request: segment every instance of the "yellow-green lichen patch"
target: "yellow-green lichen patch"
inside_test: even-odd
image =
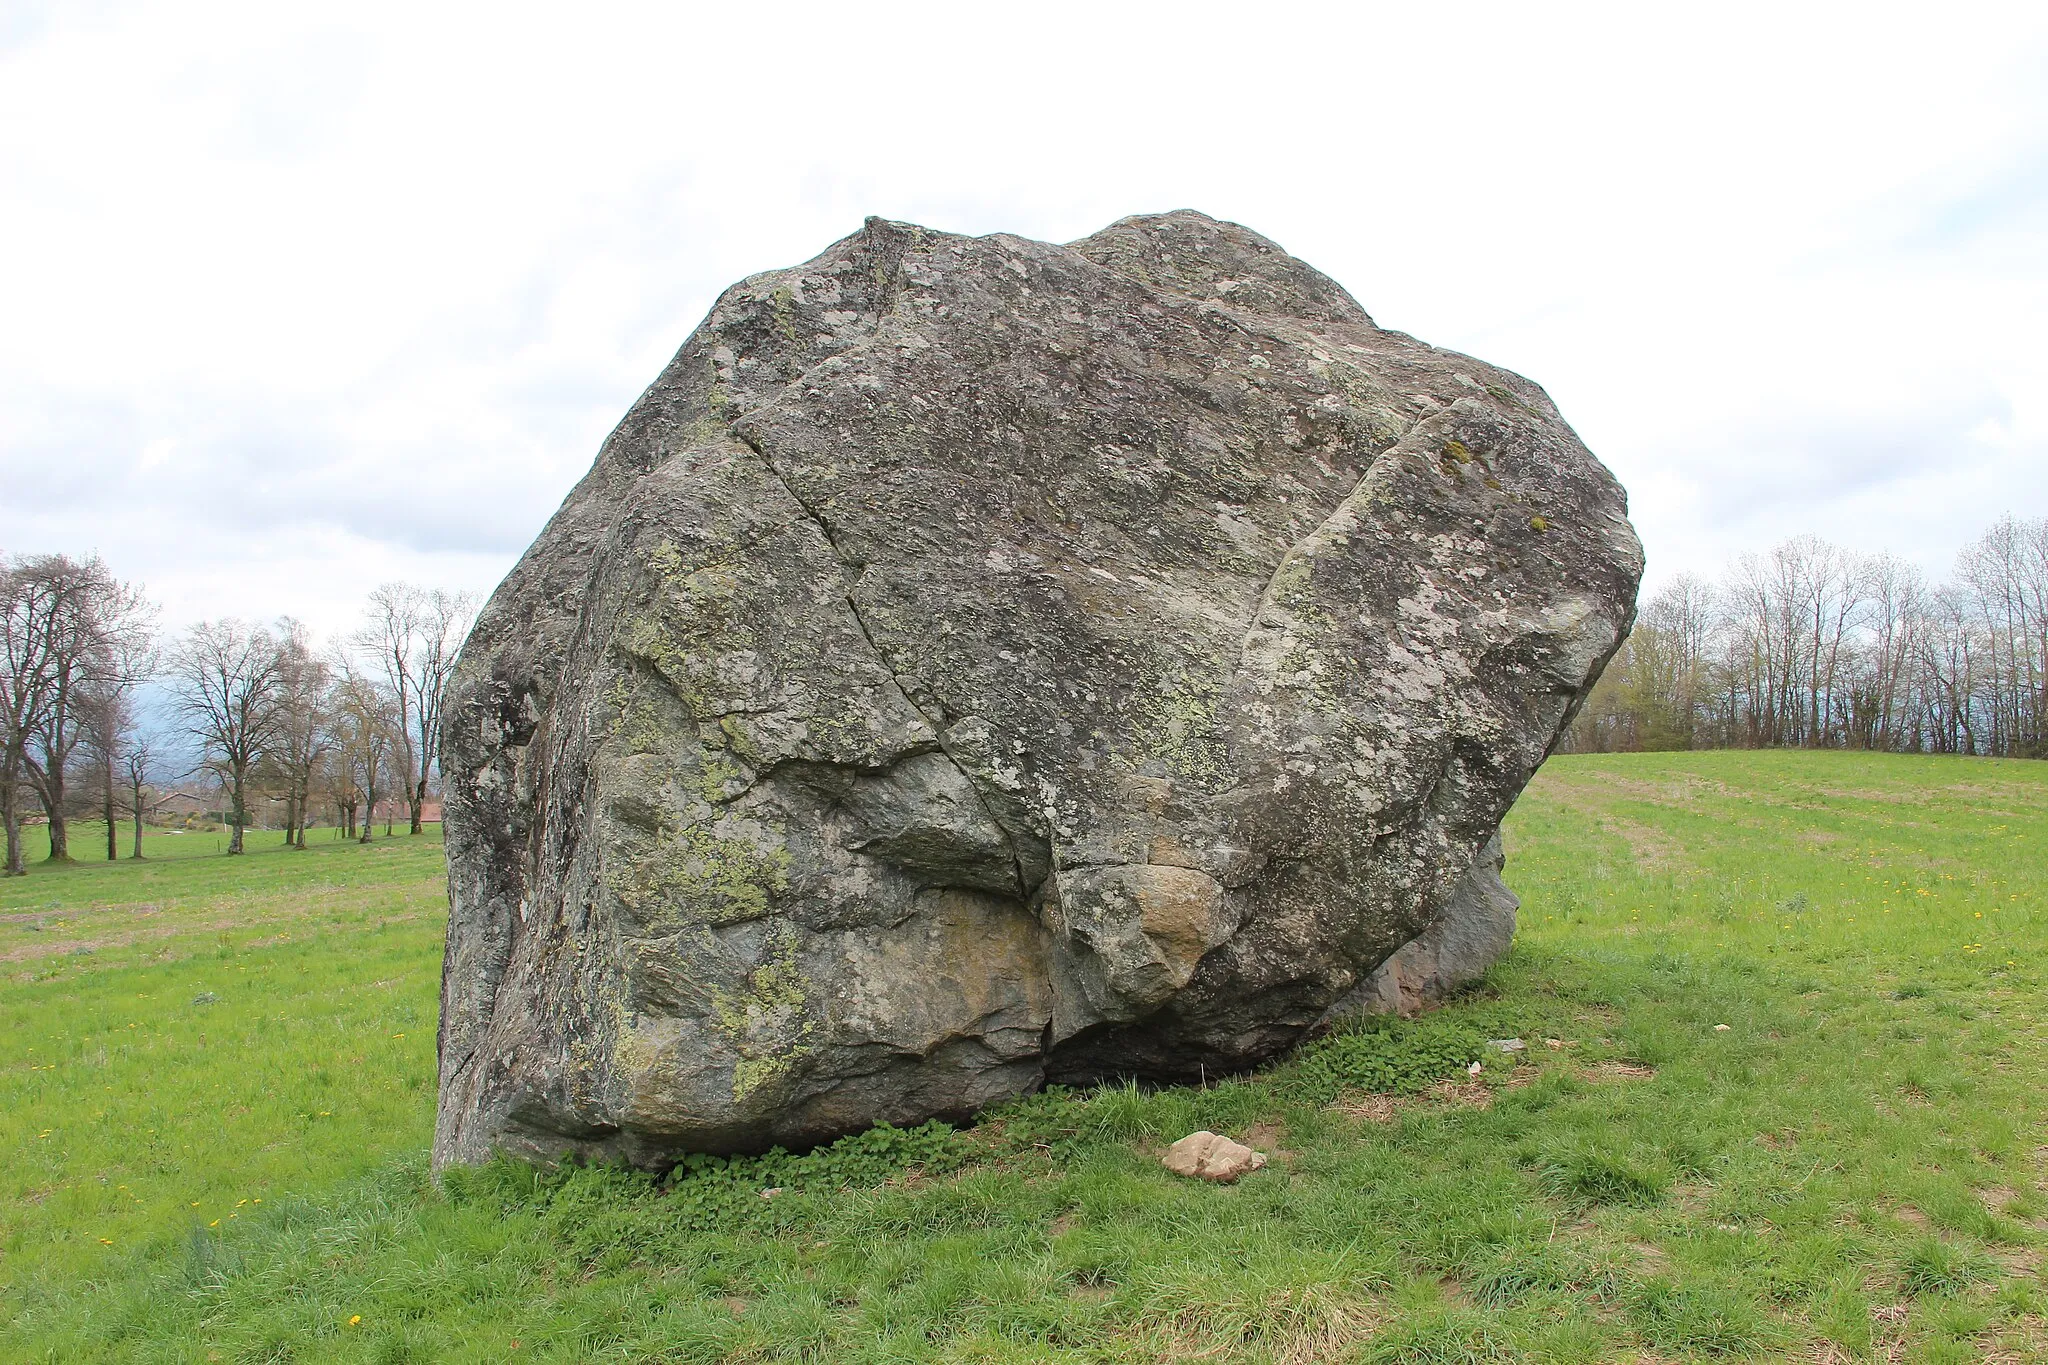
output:
[[[1313,581],[1313,555],[1304,553],[1291,553],[1274,572],[1267,591],[1267,596],[1272,604],[1296,611],[1307,600]]]
[[[749,727],[741,717],[729,714],[718,718],[718,732],[730,752],[751,763],[765,762],[765,751]]]
[[[736,1102],[785,1071],[813,1049],[807,1041],[817,1026],[809,1011],[809,985],[797,959],[799,940],[795,929],[785,924],[775,937],[766,961],[747,975],[744,991],[731,992],[714,987],[709,991],[715,1025],[731,1040],[740,1056],[734,1067],[733,1094]]]
[[[1442,453],[1445,457],[1461,465],[1471,463],[1473,457],[1469,448],[1461,441],[1454,439],[1449,439],[1444,442]]]
[[[773,896],[787,887],[788,854],[781,847],[765,848],[745,837],[724,837],[714,827],[693,823],[663,836],[650,847],[619,849],[606,860],[605,885],[642,924],[654,929],[734,924],[769,914]]]
[[[1327,678],[1331,670],[1322,657],[1322,644],[1334,631],[1334,623],[1317,603],[1313,589],[1313,557],[1301,554],[1275,574],[1272,592],[1272,603],[1285,609],[1291,622],[1287,648],[1279,661],[1279,675],[1294,686],[1308,691],[1323,711],[1341,710],[1336,699],[1328,691]]]
[[[714,413],[705,413],[694,420],[683,430],[681,444],[684,448],[730,443],[734,440],[728,424]]]
[[[1531,516],[1529,523],[1530,529],[1540,534],[1548,531],[1550,526],[1548,519],[1541,515]]]
[[[615,675],[604,695],[612,711],[610,721],[604,728],[612,744],[625,754],[657,753],[666,749],[672,736],[669,725],[656,701],[649,696],[632,673],[623,671]]]
[[[694,566],[672,542],[664,539],[647,555],[648,590],[637,605],[623,614],[615,636],[618,650],[657,669],[694,713],[705,710],[705,698],[716,691],[716,659],[749,654],[758,642],[741,603],[742,573],[738,565],[720,560]]]
[[[1228,751],[1218,734],[1215,715],[1216,697],[1213,689],[1191,684],[1172,684],[1142,701],[1137,709],[1133,734],[1140,766],[1146,759],[1164,763],[1176,776],[1206,788],[1222,785],[1228,774]]]
[[[786,341],[793,343],[798,339],[792,311],[794,298],[789,286],[779,286],[772,293],[769,301],[770,311],[776,329]]]
[[[871,714],[859,704],[846,697],[821,696],[814,701],[812,709],[803,719],[811,749],[826,760],[847,762],[868,760],[875,752],[879,739]]]
[[[658,1047],[634,1028],[622,1000],[614,998],[611,1003],[611,1020],[613,1036],[612,1059],[614,1068],[617,1072],[628,1075],[643,1073],[652,1067],[658,1056]]]
[[[730,762],[723,751],[713,751],[705,756],[699,776],[699,792],[705,802],[714,805],[720,804],[732,798],[731,784],[744,781],[747,775],[741,768]]]

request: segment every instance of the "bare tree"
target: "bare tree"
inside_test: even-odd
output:
[[[354,637],[355,645],[376,662],[395,714],[396,762],[402,770],[402,786],[410,803],[420,754],[412,726],[423,690],[421,636],[426,609],[426,595],[413,584],[391,581],[372,591],[365,612],[365,624]],[[414,833],[419,829],[417,807],[413,817]]]
[[[119,760],[135,729],[134,691],[156,668],[155,609],[127,584],[116,584],[114,593],[100,596],[96,611],[99,646],[91,658],[92,667],[81,692],[84,745],[93,758],[93,768],[100,785],[109,862],[118,858],[117,795]]]
[[[472,595],[435,589],[427,594],[422,618],[419,689],[414,731],[418,758],[417,771],[411,775],[414,785],[411,797],[411,834],[422,833],[422,812],[431,780],[439,769],[441,726],[445,688],[461,646],[474,621],[476,606]]]
[[[396,716],[394,760],[400,769],[411,834],[422,833],[424,802],[437,765],[442,697],[455,656],[473,618],[474,602],[467,594],[422,589],[409,583],[391,582],[371,592],[364,625],[352,639],[357,648],[375,659]]]
[[[249,775],[259,756],[275,741],[280,720],[276,697],[279,684],[280,652],[277,641],[266,631],[231,618],[191,626],[170,653],[168,672],[187,731],[201,742],[205,765],[215,773],[229,797],[230,854],[241,854],[247,819],[246,795]]]
[[[133,727],[133,708],[127,692],[102,685],[94,685],[81,709],[84,737],[82,746],[90,757],[91,772],[98,783],[102,817],[104,822],[108,862],[118,859],[118,823],[117,796],[120,754]]]
[[[1808,700],[1804,742],[1811,747],[1828,747],[1836,742],[1835,722],[1844,644],[1862,603],[1863,572],[1855,556],[1816,537],[1806,536],[1793,541],[1805,558],[1805,574],[1809,595],[1809,655],[1805,669]]]
[[[131,858],[138,861],[144,859],[143,846],[144,824],[149,805],[147,793],[156,757],[152,743],[146,738],[138,736],[130,739],[122,754],[123,778],[133,822],[133,840]]]
[[[304,849],[314,775],[332,742],[328,721],[332,670],[313,650],[304,625],[290,618],[280,620],[279,661],[275,702],[277,712],[276,741],[270,757],[283,789],[286,808],[286,846]]]
[[[25,873],[20,831],[20,805],[31,739],[41,725],[53,684],[46,622],[51,614],[51,585],[45,577],[26,572],[18,561],[0,558],[0,825],[4,825],[6,852],[4,875],[19,876]]]
[[[41,609],[30,628],[40,634],[45,675],[44,703],[23,752],[25,774],[45,812],[49,844],[48,861],[70,862],[66,784],[72,756],[84,736],[83,715],[90,672],[86,657],[92,647],[89,600],[93,588],[85,568],[63,555],[39,555],[22,560],[16,571],[33,582],[31,598]]]
[[[352,825],[355,801],[360,800],[362,807],[360,842],[370,842],[377,794],[392,763],[402,731],[395,700],[373,678],[349,666],[344,659],[334,692],[332,729],[339,765],[347,783],[347,802]]]
[[[1867,606],[1860,700],[1854,705],[1854,741],[1866,749],[1920,748],[1916,678],[1927,624],[1927,588],[1920,569],[1889,554],[1879,554],[1866,562],[1864,587]]]
[[[1981,703],[1993,753],[2048,754],[2048,518],[2025,523],[2008,515],[1992,526],[1958,558],[1957,578],[1970,595],[1982,633]]]
[[[17,561],[13,570],[25,582],[32,609],[28,629],[39,636],[43,675],[43,704],[23,751],[23,768],[48,816],[51,861],[69,861],[67,785],[75,756],[91,735],[95,712],[114,703],[136,681],[135,669],[147,650],[152,611],[136,586],[118,580],[97,556],[78,561],[64,555],[37,555]]]

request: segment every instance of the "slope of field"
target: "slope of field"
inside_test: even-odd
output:
[[[1736,1359],[1979,1361],[2048,1359],[2047,1187],[2048,764],[1859,755],[1719,753],[1563,758],[1548,765],[1509,820],[1509,882],[1525,899],[1517,948],[1473,995],[1413,1024],[1346,1030],[1270,1074],[1187,1091],[1062,1093],[1022,1103],[969,1131],[880,1132],[802,1157],[703,1163],[660,1184],[619,1172],[487,1168],[435,1186],[425,1170],[442,885],[430,840],[47,871],[0,887],[0,1357],[23,1360],[1425,1362]],[[1247,1137],[1273,1162],[1232,1189],[1179,1182],[1157,1166],[1162,1145],[1199,1126]]]

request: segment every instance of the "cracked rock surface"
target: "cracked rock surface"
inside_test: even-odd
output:
[[[446,707],[446,824],[452,900],[443,990],[436,1162],[577,1154],[661,1168],[685,1153],[813,1143],[884,1121],[960,1116],[1047,1082],[1212,1076],[1269,1060],[1333,1010],[1426,986],[1439,959],[1469,974],[1505,946],[1515,906],[1499,879],[1498,824],[1628,629],[1642,562],[1621,489],[1528,380],[1381,328],[1335,283],[1245,228],[1182,212],[1126,219],[1076,244],[960,237],[876,219],[811,262],[735,284],[607,440],[597,462],[487,605],[461,656]],[[1418,940],[1394,989],[1374,972]]]

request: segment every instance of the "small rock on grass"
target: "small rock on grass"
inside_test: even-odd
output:
[[[1524,1050],[1526,1046],[1525,1041],[1519,1037],[1503,1039],[1489,1040],[1488,1046],[1497,1051],[1510,1054]]]
[[[1162,1164],[1175,1174],[1224,1184],[1235,1183],[1240,1177],[1266,1165],[1266,1155],[1221,1135],[1203,1129],[1176,1141],[1162,1158]]]
[[[191,1004],[195,1006],[204,1006],[219,1003],[220,997],[212,991],[204,991],[195,996]]]

